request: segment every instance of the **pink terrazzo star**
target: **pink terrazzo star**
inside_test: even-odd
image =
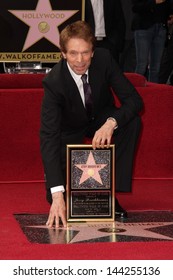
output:
[[[7,10],[14,15],[30,27],[23,48],[22,52],[23,51],[27,49],[31,46],[37,42],[42,38],[46,38],[48,40],[53,44],[59,48],[59,31],[57,27],[78,12],[78,10],[52,10],[49,0],[38,0],[37,7],[36,5],[36,10]]]
[[[101,184],[103,184],[99,173],[99,170],[103,169],[107,164],[96,164],[95,160],[93,156],[92,152],[90,152],[87,160],[86,164],[76,164],[75,166],[82,170],[83,172],[82,176],[81,176],[79,184],[81,184],[85,181],[91,177]]]

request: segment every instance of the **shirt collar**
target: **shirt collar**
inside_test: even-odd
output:
[[[67,66],[69,70],[69,71],[76,83],[78,83],[80,80],[82,75],[78,75],[73,71],[67,61]],[[88,70],[84,73],[88,75]]]

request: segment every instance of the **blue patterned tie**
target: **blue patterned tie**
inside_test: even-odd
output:
[[[92,98],[92,94],[90,85],[87,81],[87,74],[83,74],[81,77],[83,84],[84,93],[85,101],[85,106],[87,113],[88,117],[91,117],[92,115],[92,109],[93,105]]]

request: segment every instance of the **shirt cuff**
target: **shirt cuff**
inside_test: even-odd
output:
[[[107,121],[110,120],[111,120],[115,122],[115,125],[114,130],[118,128],[118,125],[116,119],[112,117],[107,118]]]
[[[50,188],[51,194],[52,194],[56,192],[65,192],[64,186],[62,185],[53,187]]]

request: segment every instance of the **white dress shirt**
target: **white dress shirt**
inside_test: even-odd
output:
[[[93,10],[95,25],[95,37],[106,37],[105,28],[104,14],[103,5],[103,0],[91,0],[91,2]]]

